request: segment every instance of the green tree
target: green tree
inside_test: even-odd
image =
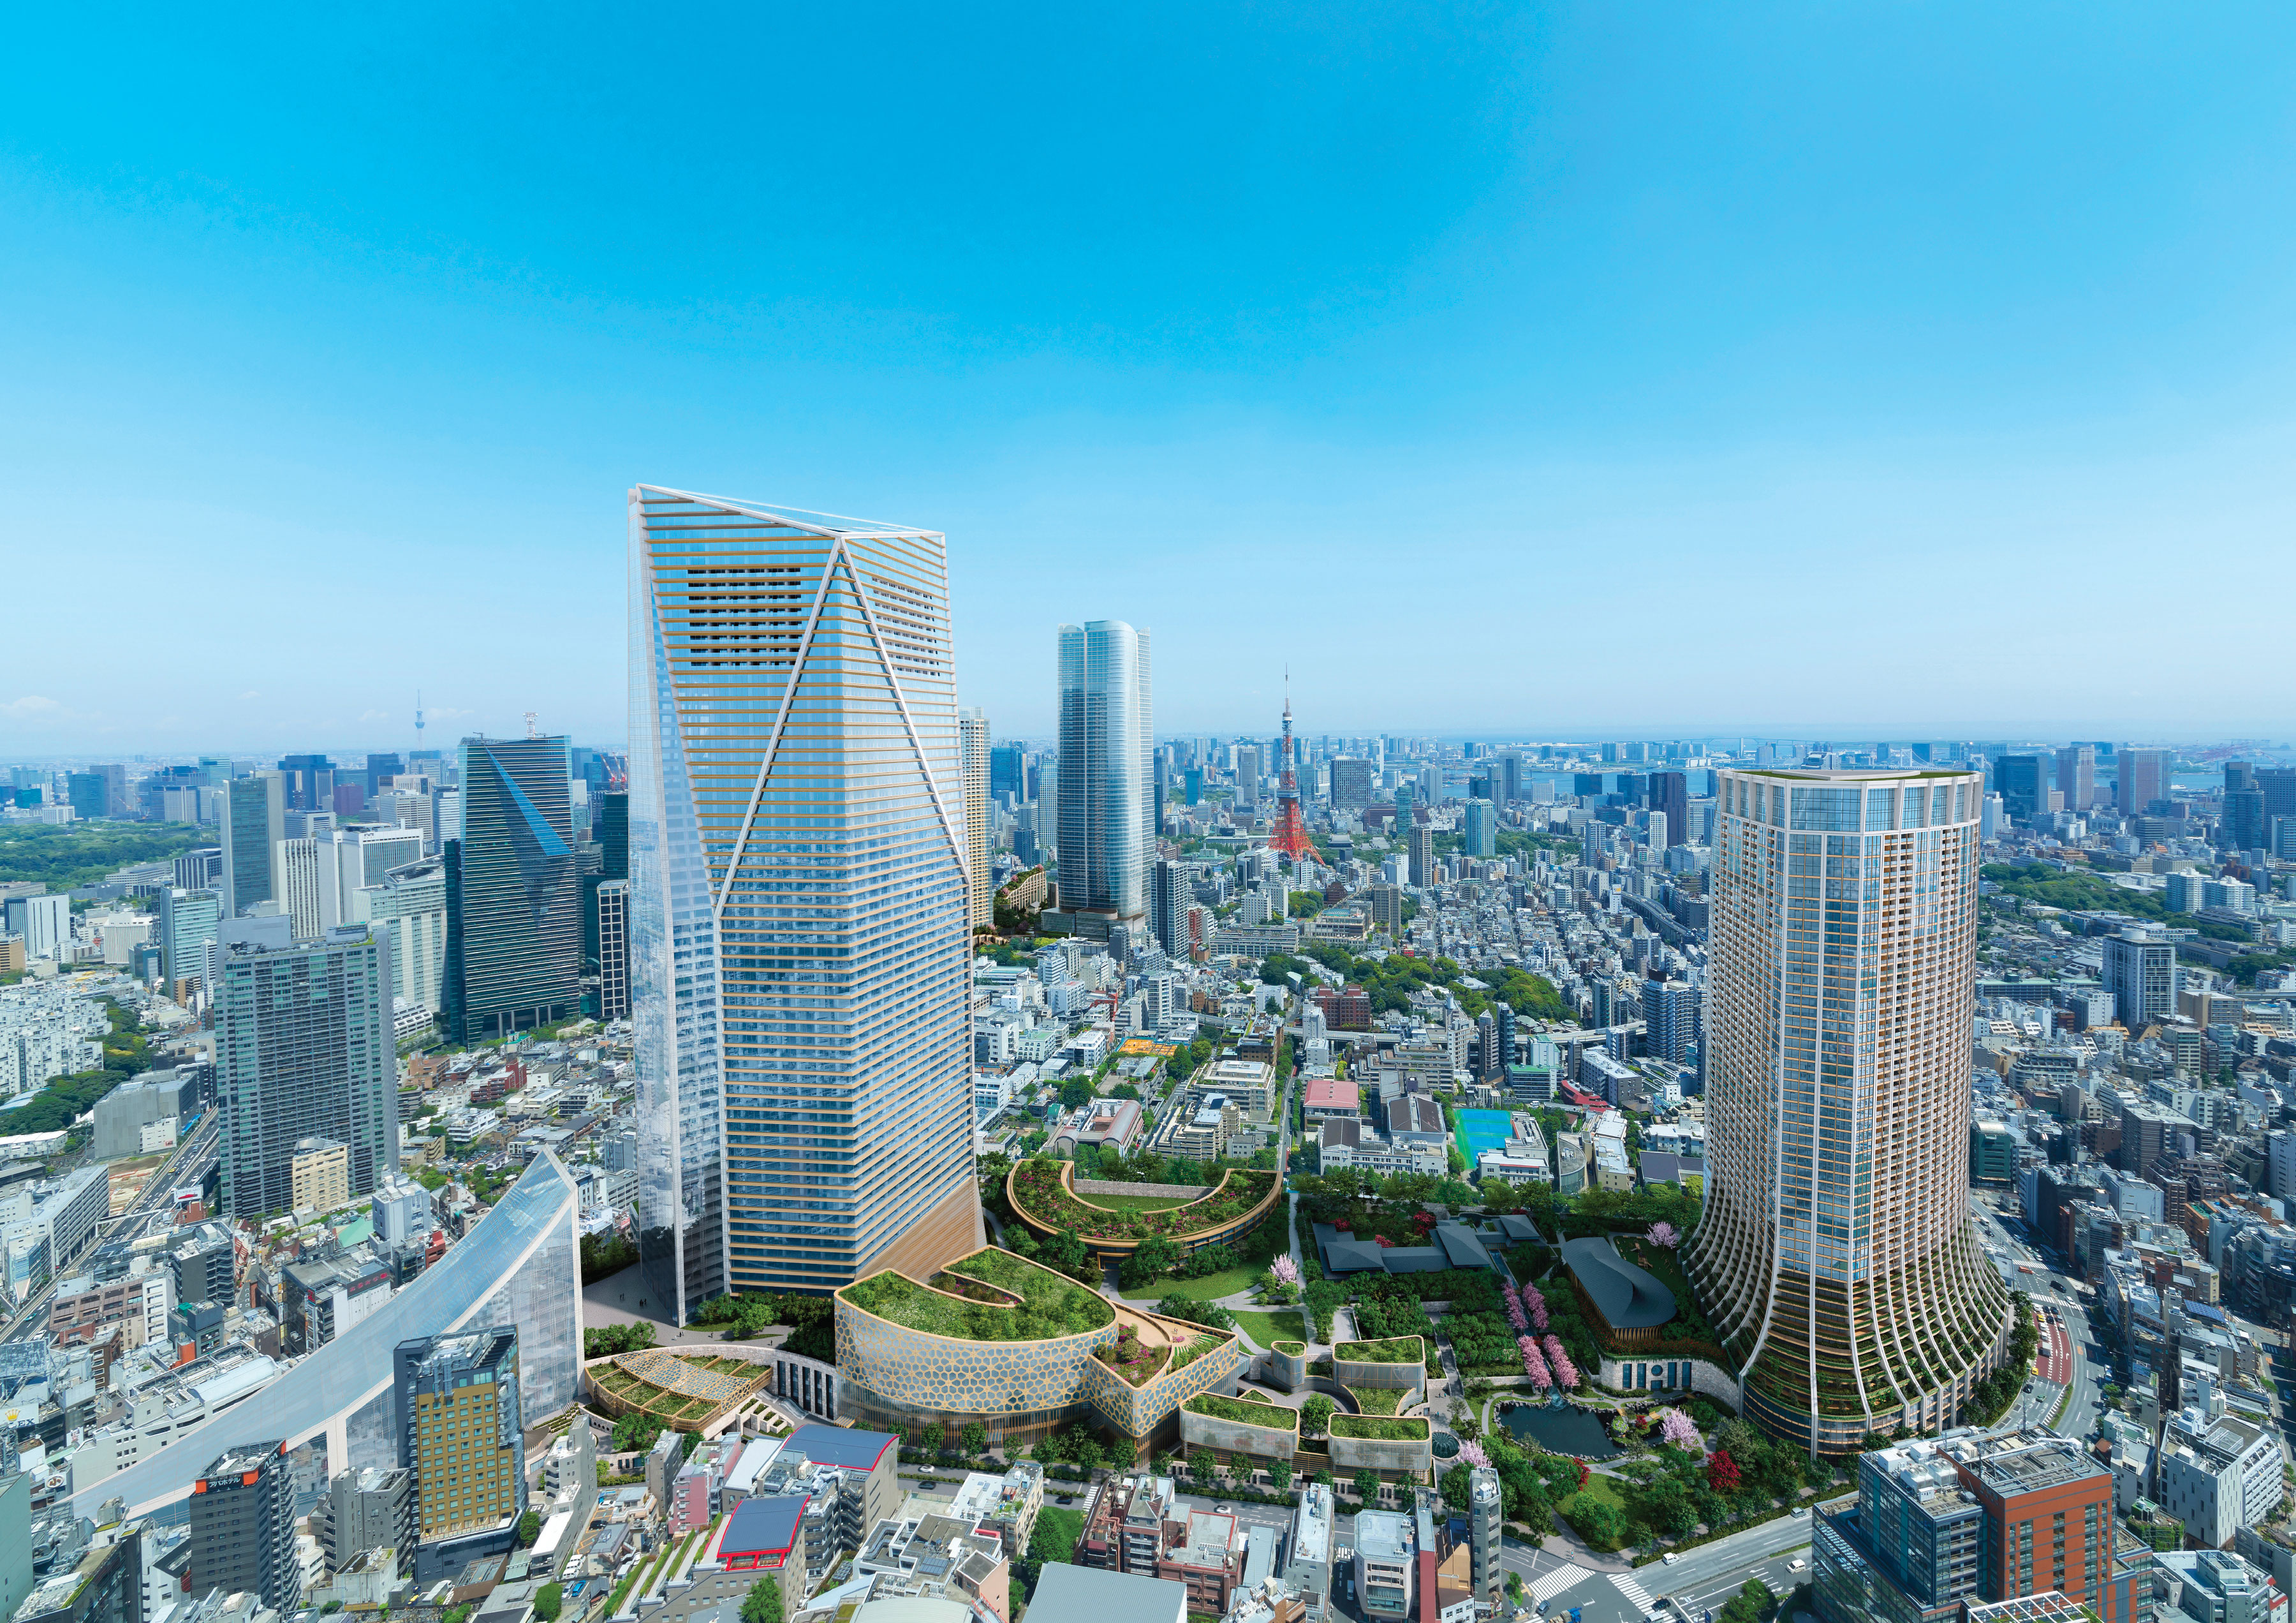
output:
[[[1606,1551],[1615,1549],[1623,1542],[1626,1527],[1623,1516],[1615,1505],[1591,1494],[1580,1493],[1574,1496],[1565,1512],[1567,1520],[1592,1548]]]
[[[1189,1455],[1188,1462],[1192,1486],[1201,1489],[1210,1485],[1216,1474],[1217,1462],[1211,1451],[1205,1447],[1199,1447]]]
[[[1357,1471],[1352,1482],[1353,1488],[1360,1502],[1365,1505],[1375,1504],[1382,1482],[1376,1471],[1367,1467]]]
[[[554,1623],[561,1614],[563,1595],[562,1587],[555,1581],[545,1585],[535,1593],[532,1603],[534,1614],[543,1623]]]
[[[1292,1481],[1293,1470],[1292,1460],[1288,1457],[1279,1456],[1273,1460],[1268,1467],[1273,1491],[1280,1495],[1287,1493]]]
[[[1087,1104],[1095,1096],[1091,1082],[1085,1078],[1073,1076],[1062,1081],[1057,1096],[1063,1109],[1076,1109]]]
[[[538,1536],[543,1520],[537,1512],[529,1510],[519,1518],[515,1530],[515,1541],[520,1548],[530,1547]]]
[[[1082,1281],[1094,1282],[1100,1275],[1075,1230],[1064,1228],[1051,1240],[1045,1244],[1041,1259],[1047,1265]]]
[[[1175,1242],[1162,1235],[1152,1234],[1140,1241],[1119,1268],[1119,1284],[1127,1290],[1144,1289],[1179,1265],[1183,1255]]]
[[[937,1423],[925,1428],[922,1436],[922,1446],[926,1453],[936,1457],[944,1452],[946,1444],[946,1429],[941,1424]]]
[[[1324,1435],[1337,1405],[1332,1398],[1323,1394],[1312,1394],[1301,1405],[1301,1427],[1304,1436],[1317,1437]]]
[[[782,1623],[785,1614],[780,1584],[777,1578],[766,1578],[755,1582],[745,1595],[740,1609],[740,1623]]]
[[[964,1426],[961,1434],[963,1452],[968,1456],[977,1457],[985,1453],[988,1446],[988,1435],[985,1423],[974,1420]]]

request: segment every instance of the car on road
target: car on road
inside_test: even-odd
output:
[[[1661,1560],[1664,1564],[1672,1564],[1678,1560],[1678,1553],[1675,1552],[1667,1552],[1662,1554]]]
[[[1233,1506],[1226,1504],[1217,1504],[1215,1508],[1215,1513],[1225,1515],[1233,1515]]]
[[[1800,1518],[1807,1518],[1810,1513],[1808,1506],[1798,1506],[1791,1512],[1793,1517]]]
[[[1806,1559],[1798,1557],[1789,1563],[1789,1570],[1797,1572],[1806,1569],[1808,1564]]]

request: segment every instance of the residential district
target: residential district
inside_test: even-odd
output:
[[[2296,1577],[2287,1440],[2296,1291],[2296,757],[2286,746],[1473,739],[1295,732],[1289,702],[1261,737],[1158,736],[1146,632],[1113,620],[1059,629],[1056,735],[1006,738],[955,701],[937,537],[824,531],[815,518],[641,486],[631,504],[637,615],[662,652],[634,663],[633,737],[597,749],[545,732],[358,755],[30,762],[1,769],[0,1097],[0,1607],[21,1623],[271,1623],[344,1611],[430,1623],[882,1623],[1488,1619],[2286,1623]],[[742,682],[749,721],[709,723]],[[787,748],[850,729],[851,752]]]

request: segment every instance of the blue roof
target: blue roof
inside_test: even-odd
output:
[[[720,1556],[784,1554],[793,1547],[808,1495],[744,1499],[735,1509],[719,1546]]]
[[[798,1429],[783,1444],[784,1451],[793,1451],[808,1460],[848,1470],[866,1471],[874,1468],[888,1448],[898,1446],[896,1435],[818,1423],[809,1423]]]

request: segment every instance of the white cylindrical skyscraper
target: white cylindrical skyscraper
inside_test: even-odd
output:
[[[1057,853],[1061,912],[1108,916],[1111,922],[1145,922],[1149,900],[1149,869],[1155,854],[1154,791],[1149,633],[1117,620],[1061,626],[1057,636],[1060,744]]]
[[[1692,1281],[1742,1369],[1743,1411],[1772,1431],[1826,1454],[1856,1452],[1867,1434],[1950,1426],[1974,1384],[1999,1363],[2012,1324],[2006,1289],[1977,1244],[1967,1207],[1972,1009],[1982,779],[1969,771],[1721,770],[1704,1042],[1709,1179],[1704,1213],[1685,1255]]]

